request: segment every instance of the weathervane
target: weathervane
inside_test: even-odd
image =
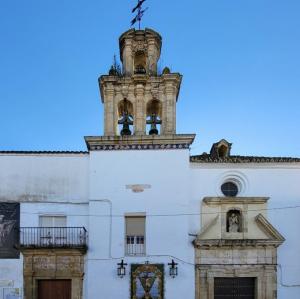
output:
[[[138,21],[139,25],[139,29],[140,31],[140,27],[142,16],[143,18],[144,13],[148,8],[148,7],[144,9],[142,9],[142,4],[147,0],[138,0],[138,4],[132,9],[132,13],[134,13],[137,9],[137,14],[131,22],[131,26],[132,26]]]

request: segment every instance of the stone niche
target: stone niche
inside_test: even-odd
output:
[[[277,248],[284,240],[283,236],[268,222],[266,212],[268,198],[260,197],[205,197],[202,202],[202,207],[201,230],[194,241],[195,252],[196,274],[196,299],[214,299],[217,286],[216,280],[227,278],[237,282],[247,278],[253,283],[252,288],[253,296],[247,298],[264,299],[273,299],[277,298]]]
[[[38,289],[38,281],[46,279],[71,279],[72,299],[82,299],[82,293],[84,270],[84,257],[81,251],[73,249],[35,249],[33,250],[25,250],[22,252],[24,256],[24,299],[37,299]]]

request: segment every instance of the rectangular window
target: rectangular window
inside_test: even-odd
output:
[[[126,227],[125,250],[125,254],[128,255],[145,255],[145,216],[126,216],[125,219]]]

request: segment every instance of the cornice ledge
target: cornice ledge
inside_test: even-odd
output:
[[[139,135],[123,136],[84,136],[87,147],[89,151],[97,151],[120,150],[150,150],[183,149],[188,149],[194,140],[196,134],[172,134],[168,135],[145,135],[137,136]]]
[[[208,205],[212,205],[229,204],[262,204],[266,203],[269,199],[269,197],[204,197],[202,201]]]
[[[255,220],[260,228],[269,236],[270,236],[271,240],[277,241],[281,243],[280,244],[284,242],[285,240],[285,239],[274,227],[262,214],[258,214],[255,218]]]
[[[277,247],[282,244],[282,241],[277,240],[263,239],[202,239],[196,238],[193,242],[193,244],[195,248],[208,249],[226,247],[258,247]]]

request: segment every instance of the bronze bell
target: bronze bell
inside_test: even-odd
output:
[[[122,129],[120,133],[122,137],[123,136],[126,136],[131,135],[131,132],[128,125],[124,124]]]
[[[151,128],[149,132],[149,135],[158,135],[158,131],[156,127],[156,124],[155,127]]]

